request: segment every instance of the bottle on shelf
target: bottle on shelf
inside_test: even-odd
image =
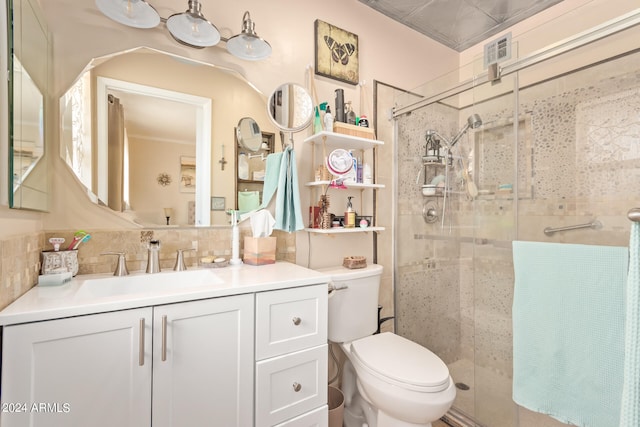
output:
[[[329,106],[327,104],[326,108],[326,112],[324,118],[324,127],[326,131],[328,131],[332,132],[333,130],[333,123],[334,121],[332,113],[331,115],[331,110]]]
[[[348,198],[347,209],[344,216],[344,227],[347,228],[351,228],[355,227],[356,217],[356,213],[353,209],[351,199],[354,197],[350,196]]]
[[[356,123],[356,115],[352,108],[351,101],[346,102],[346,123],[348,124],[355,125]]]
[[[249,178],[249,165],[247,157],[245,153],[241,152],[238,157],[238,177],[239,179],[248,180]]]

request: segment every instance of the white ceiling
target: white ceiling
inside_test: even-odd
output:
[[[459,52],[487,39],[505,29],[551,6],[561,2],[563,0],[358,0],[364,4],[409,27]]]

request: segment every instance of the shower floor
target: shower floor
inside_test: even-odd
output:
[[[516,418],[515,405],[512,400],[512,380],[489,369],[475,366],[471,360],[462,359],[447,365],[454,382],[467,384],[468,390],[456,389],[457,395],[453,407],[476,421],[480,425],[490,427],[513,427]]]

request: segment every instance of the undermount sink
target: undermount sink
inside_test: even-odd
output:
[[[81,296],[106,297],[123,295],[164,293],[189,290],[195,290],[207,287],[213,287],[225,283],[210,269],[163,272],[152,274],[136,273],[126,276],[117,277],[113,276],[84,280],[78,292]]]

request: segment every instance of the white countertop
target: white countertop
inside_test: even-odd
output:
[[[0,326],[127,309],[166,304],[225,296],[266,291],[318,284],[328,283],[331,276],[287,262],[278,262],[274,264],[258,266],[243,265],[209,269],[215,278],[211,284],[191,286],[187,283],[181,285],[149,291],[153,285],[151,279],[174,279],[179,280],[181,272],[168,271],[154,274],[146,274],[142,272],[133,272],[124,278],[114,277],[110,274],[78,275],[71,282],[58,286],[36,286],[0,312]],[[99,280],[106,279],[111,283],[128,277],[148,280],[151,286],[144,286],[140,292],[132,291],[122,294],[110,292],[95,292]],[[87,291],[92,286],[93,291]],[[195,268],[186,272],[192,272]]]

